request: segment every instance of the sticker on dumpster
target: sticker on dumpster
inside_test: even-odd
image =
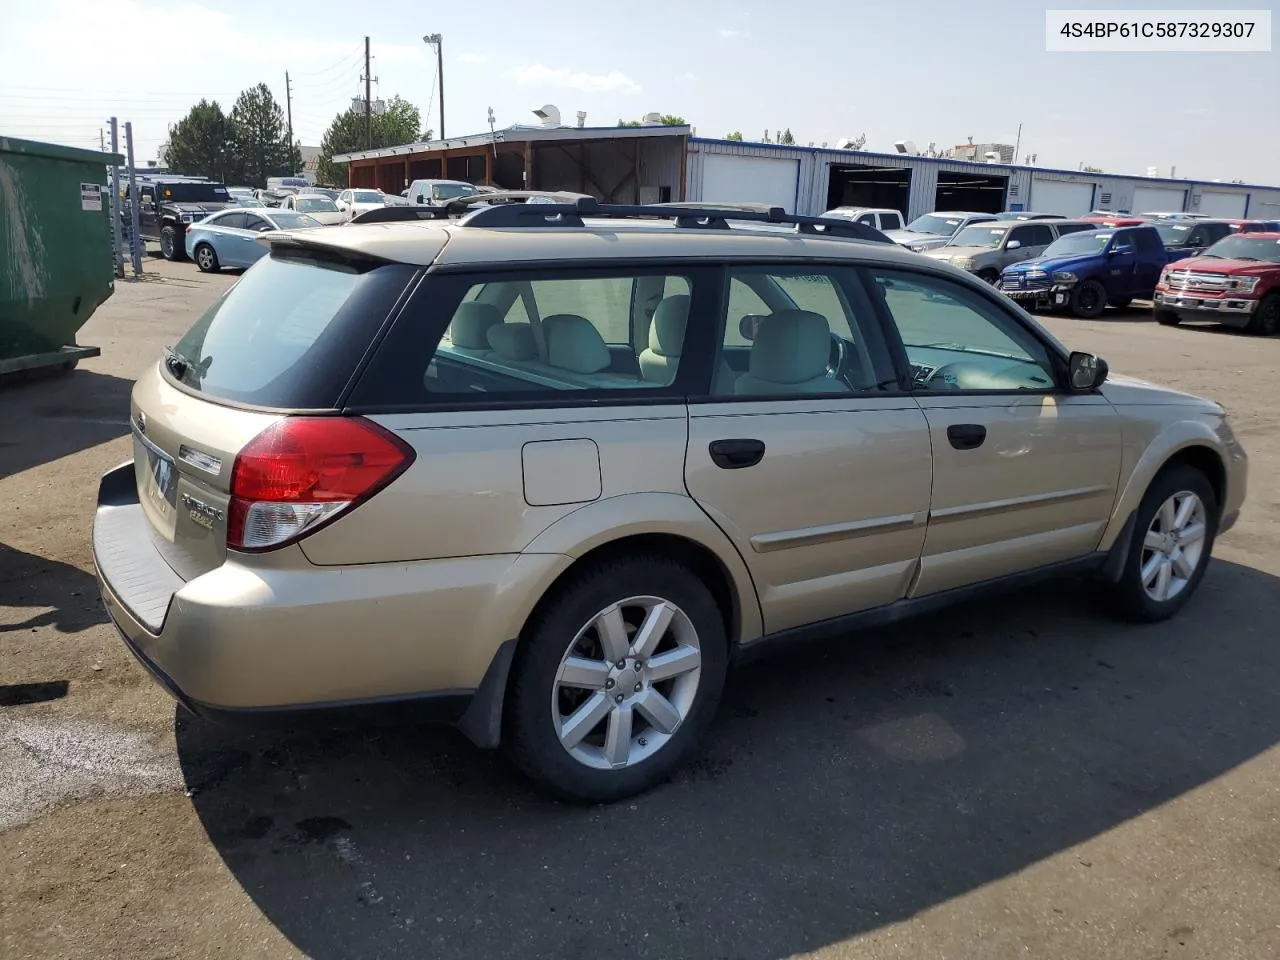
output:
[[[102,211],[102,186],[94,183],[80,183],[81,206],[83,211]]]

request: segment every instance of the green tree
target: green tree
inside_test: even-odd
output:
[[[731,141],[743,141],[744,139],[743,134],[739,131],[735,131],[726,135],[725,139]]]
[[[333,157],[340,154],[412,143],[422,139],[430,139],[432,130],[421,131],[421,114],[417,107],[395,95],[387,102],[383,112],[371,118],[371,144],[366,134],[366,118],[363,111],[350,109],[336,116],[323,137],[316,175],[317,182],[348,186],[348,165],[333,162]]]
[[[238,182],[265,188],[268,177],[296,175],[301,172],[302,162],[299,147],[290,141],[283,111],[266,84],[261,83],[241,93],[230,115],[230,123],[234,156],[233,177]]]
[[[795,140],[789,127],[784,129],[783,133],[778,138],[778,143],[784,145],[795,145]]]
[[[684,117],[676,115],[665,114],[660,117],[661,124],[665,126],[682,126],[686,125],[686,121]]]
[[[182,120],[170,126],[168,140],[164,149],[164,161],[172,171],[187,175],[208,177],[225,182],[235,166],[230,121],[217,102],[201,99]]]

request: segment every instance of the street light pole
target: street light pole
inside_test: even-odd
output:
[[[437,55],[437,74],[439,94],[439,109],[440,121],[439,140],[445,140],[444,89],[442,45],[442,35],[438,33],[423,36],[424,42],[435,47]]]

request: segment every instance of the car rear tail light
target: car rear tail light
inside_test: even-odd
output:
[[[278,548],[310,534],[383,489],[412,464],[415,450],[394,434],[364,418],[328,417],[285,417],[257,436],[237,455],[232,472],[227,545],[232,549],[252,552]]]

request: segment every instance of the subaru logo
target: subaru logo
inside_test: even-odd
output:
[[[134,423],[139,433],[146,433],[146,416],[142,411],[138,411],[134,418]]]

